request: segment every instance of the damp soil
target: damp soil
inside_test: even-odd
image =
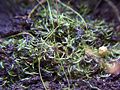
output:
[[[20,3],[15,2],[15,0],[11,1],[12,0],[3,0],[5,1],[0,1],[0,38],[4,38],[9,36],[14,35],[26,30],[30,30],[30,20],[28,21],[26,17],[27,13],[27,8],[21,8],[22,6],[22,2],[23,4],[22,0]]]
[[[28,23],[26,22],[26,18],[18,17],[16,19],[16,16],[26,16],[26,14],[19,14],[15,9],[15,11],[7,9],[10,7],[5,7],[4,3],[1,0],[0,2],[0,38],[3,38],[8,37],[12,35],[14,35],[25,30],[30,30],[30,23]],[[87,79],[83,78],[72,79],[68,80],[70,81],[70,87],[77,86],[73,89],[76,90],[100,90],[120,90],[120,75],[115,76],[101,77],[100,78],[99,73],[92,75],[91,78]],[[44,90],[44,88],[41,82],[39,75],[36,75],[32,76],[28,76],[30,77],[23,80],[17,80],[16,78],[16,83],[12,84],[9,86],[1,86],[1,85],[3,81],[1,79],[0,82],[0,90],[25,90],[26,86],[28,89],[29,90]],[[110,6],[105,4],[105,2],[102,2],[97,6],[95,11],[91,13],[94,17],[95,18],[102,18],[106,20],[108,22],[112,22],[113,20],[115,24],[115,28],[116,30],[118,25],[119,27],[119,21],[117,21],[116,15],[110,10],[111,8]],[[59,90],[66,89],[67,86],[68,88],[68,84],[66,80],[61,78],[54,78],[57,76],[53,74],[46,76],[46,73],[43,72],[42,75],[44,78],[45,83],[47,88],[50,90]],[[10,52],[16,51],[14,47],[6,47],[6,51],[4,50],[7,53],[4,53],[2,49],[0,47],[0,58],[1,58],[7,54],[6,60],[5,62],[9,64],[14,63],[9,59],[10,55]],[[6,72],[7,68],[6,66],[6,70],[1,70],[0,73],[0,78],[8,74]],[[120,4],[120,2],[118,1],[120,0],[115,0],[115,2],[113,2],[119,6]],[[115,37],[116,37],[115,41],[120,41],[120,37],[116,35]],[[118,28],[117,32],[120,32],[120,28]],[[119,2],[119,3],[116,3],[116,2]],[[1,4],[2,3],[4,4]]]
[[[11,31],[11,33],[14,32],[12,23],[11,18],[8,14],[9,13],[6,13],[2,11],[0,11],[0,37],[2,37],[8,35]]]

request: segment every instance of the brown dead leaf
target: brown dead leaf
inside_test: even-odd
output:
[[[120,62],[116,61],[113,61],[109,63],[106,63],[106,70],[108,73],[117,75],[120,74]]]

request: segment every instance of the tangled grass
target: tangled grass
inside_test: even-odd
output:
[[[47,6],[42,6],[37,9],[36,17],[33,18],[34,23],[32,25],[31,30],[28,31],[30,32],[23,32],[17,35],[10,37],[6,38],[0,45],[0,47],[3,52],[0,57],[0,66],[1,72],[0,79],[2,82],[2,86],[11,85],[9,84],[14,83],[19,80],[23,80],[32,76],[36,75],[40,75],[40,78],[45,88],[46,88],[45,84],[44,82],[48,80],[51,76],[55,80],[59,79],[58,80],[62,79],[67,81],[68,87],[70,90],[70,84],[69,80],[73,78],[90,78],[92,74],[96,73],[103,74],[104,72],[100,70],[101,65],[100,67],[99,60],[101,58],[97,58],[90,55],[88,54],[95,51],[97,53],[99,47],[104,45],[108,47],[111,51],[110,55],[104,58],[105,60],[109,60],[115,58],[119,58],[120,53],[119,52],[120,48],[119,47],[120,43],[113,42],[111,41],[111,37],[113,33],[113,29],[111,25],[106,24],[104,21],[96,20],[89,20],[84,17],[84,18],[77,12],[73,10],[73,9],[66,5],[61,2],[57,4],[49,3],[49,0]],[[86,48],[91,48],[91,52],[90,50],[89,53],[84,53],[86,52]]]

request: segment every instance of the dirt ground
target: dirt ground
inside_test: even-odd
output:
[[[113,75],[112,75],[108,77],[103,76],[105,77],[100,78],[98,73],[95,74],[91,76],[93,78],[85,79],[77,78],[79,79],[73,79],[69,80],[70,82],[70,86],[71,88],[73,84],[74,85],[77,86],[73,89],[76,90],[120,90],[120,75],[115,76]],[[9,10],[10,9],[5,8],[4,4],[1,4],[0,5],[0,38],[2,38],[19,33],[22,30],[29,30],[30,28],[30,23],[26,22],[26,17],[25,19],[20,17],[15,18],[16,15],[19,15],[20,14],[11,14]],[[120,33],[120,23],[117,16],[116,15],[113,8],[104,1],[103,0],[99,0],[100,2],[96,4],[91,6],[91,8],[95,8],[90,13],[92,19],[92,16],[95,20],[97,18],[102,19],[109,23],[112,22],[114,23],[114,29],[115,34],[113,36],[113,40],[117,42],[119,42],[120,40],[120,36],[115,33]],[[5,87],[0,86],[0,90],[24,90],[25,88],[26,87],[28,87],[28,90],[44,90],[44,88],[39,77],[39,75],[34,75],[36,76],[31,76],[28,80],[27,78],[23,80],[18,81],[10,86],[8,87],[5,86]],[[54,74],[50,75],[44,76],[46,73],[44,75],[44,72],[42,76],[44,77],[45,83],[48,89],[49,90],[62,90],[64,87],[64,90],[67,86],[67,81],[63,79],[56,79],[54,80],[55,75]],[[113,2],[117,7],[120,12],[120,1],[118,0],[112,0]],[[6,51],[13,52],[11,51],[15,49],[14,48],[8,47],[7,46]],[[4,71],[0,71],[0,77],[6,75],[6,72]],[[3,54],[1,48],[0,49],[0,57],[1,59]],[[71,3],[74,5],[76,5],[77,1],[76,3],[75,0],[73,0]],[[0,84],[2,84],[2,80],[0,80]],[[8,54],[8,58],[10,56],[9,52]],[[25,16],[26,14],[27,13],[22,14]],[[9,64],[14,62],[8,62]],[[74,7],[77,8],[79,7]],[[17,11],[12,11],[15,12]],[[24,87],[21,86],[26,86]],[[0,2],[1,3],[1,0]]]
[[[24,17],[27,15],[27,10],[30,10],[26,8],[24,10],[22,7],[22,3],[26,3],[22,1],[18,3],[13,2],[16,0],[14,0],[12,3],[11,0],[3,0],[5,1],[0,1],[0,38],[8,37],[9,36],[14,35],[21,32],[22,31],[29,30],[30,28],[30,22],[31,24],[30,20],[26,20],[28,19]],[[31,7],[32,9],[32,4]]]

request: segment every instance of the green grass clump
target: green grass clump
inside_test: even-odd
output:
[[[108,25],[103,21],[84,20],[82,16],[78,13],[66,5],[61,2],[58,3],[58,7],[55,6],[57,5],[52,3],[46,2],[48,3],[47,7],[42,6],[38,8],[38,14],[37,18],[33,17],[34,23],[31,29],[28,34],[24,33],[19,34],[19,38],[17,35],[9,38],[4,41],[0,46],[7,54],[8,56],[5,55],[5,58],[1,59],[0,62],[0,68],[4,71],[2,72],[7,71],[5,76],[0,78],[4,79],[3,80],[4,84],[12,82],[26,78],[28,78],[35,75],[40,75],[40,78],[45,88],[44,82],[45,76],[50,77],[49,75],[56,75],[53,77],[57,79],[61,78],[67,80],[69,88],[70,88],[70,86],[69,79],[81,77],[91,77],[88,75],[90,75],[95,72],[94,70],[99,68],[99,63],[95,60],[93,59],[97,59],[90,56],[88,57],[85,53],[85,47],[88,46],[94,49],[96,49],[101,46],[104,45],[109,46],[114,45],[116,44],[111,44],[110,39],[110,38],[112,34],[112,29],[110,25]],[[116,54],[116,58],[120,55]],[[9,48],[11,48],[12,46],[12,50],[8,49]],[[99,36],[103,36],[102,38]],[[114,56],[114,54],[110,57]]]

